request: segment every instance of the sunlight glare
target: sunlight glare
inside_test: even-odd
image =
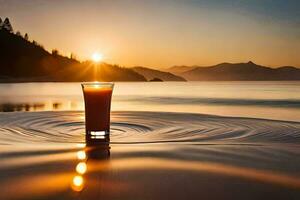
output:
[[[79,160],[83,160],[86,159],[86,153],[82,150],[83,151],[78,151],[77,153],[77,157]]]
[[[86,172],[87,168],[87,167],[86,163],[82,162],[78,163],[78,165],[76,167],[76,171],[80,174],[84,174]]]
[[[92,60],[97,63],[101,61],[102,61],[103,57],[103,55],[101,53],[95,52],[92,54]]]
[[[73,179],[73,184],[76,186],[81,186],[83,184],[83,180],[82,176],[75,176]]]
[[[82,176],[77,175],[77,176],[74,177],[72,183],[71,187],[74,191],[79,192],[83,189],[83,185],[84,181]]]

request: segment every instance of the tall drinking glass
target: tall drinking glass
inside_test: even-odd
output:
[[[86,132],[87,136],[89,136],[93,139],[101,139],[104,135],[109,135],[110,127],[110,118],[111,100],[114,83],[106,82],[93,82],[89,83],[83,83],[82,86],[84,98],[85,106],[85,116]]]

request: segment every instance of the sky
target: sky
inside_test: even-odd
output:
[[[64,55],[75,54],[81,60],[90,59],[92,54],[96,52],[102,53],[105,62],[126,66],[144,66],[156,68],[165,68],[177,65],[195,65],[206,66],[224,62],[247,62],[251,60],[256,63],[274,67],[286,65],[300,66],[300,1],[296,0],[84,0],[0,0],[0,18],[9,17],[15,31],[19,30],[23,34],[28,32],[30,40],[34,39],[48,50],[57,49]]]

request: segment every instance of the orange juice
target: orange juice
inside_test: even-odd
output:
[[[85,106],[85,119],[86,131],[89,135],[89,133],[98,132],[105,132],[105,134],[109,134],[110,124],[110,118],[111,100],[113,88],[113,84],[111,83],[85,83],[87,84],[82,84]]]

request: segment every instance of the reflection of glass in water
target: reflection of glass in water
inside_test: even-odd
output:
[[[73,178],[71,186],[72,190],[78,192],[82,191],[84,188],[85,181],[84,180],[84,176],[88,171],[88,161],[91,160],[97,161],[98,160],[104,160],[109,158],[110,156],[110,147],[109,142],[110,140],[109,135],[103,136],[104,137],[99,139],[95,139],[91,136],[87,135],[86,138],[86,144],[84,150],[79,150],[77,153],[77,158],[80,162],[76,165],[75,172],[76,170],[76,174]]]
[[[92,136],[94,135],[88,136],[90,135],[86,135],[86,146],[85,151],[88,159],[96,159],[94,160],[101,159],[105,159],[109,158],[110,154],[110,147],[109,143],[110,141],[110,137],[109,135],[105,135],[99,136],[96,138]]]

